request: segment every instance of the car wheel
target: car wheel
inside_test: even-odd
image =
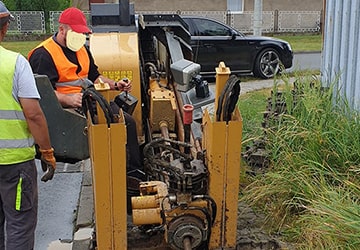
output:
[[[281,71],[281,63],[280,58],[277,51],[273,49],[270,48],[263,50],[257,57],[255,62],[254,73],[255,76],[258,77],[265,79],[274,77],[277,74]]]

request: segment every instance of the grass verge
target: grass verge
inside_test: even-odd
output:
[[[41,41],[12,41],[10,42],[2,42],[1,45],[5,48],[13,51],[18,52],[27,58],[28,52],[32,49],[36,47]]]
[[[323,43],[321,34],[309,34],[307,35],[275,35],[274,37],[285,40],[286,41],[290,43],[294,52],[302,52],[321,51],[322,49],[322,45]]]

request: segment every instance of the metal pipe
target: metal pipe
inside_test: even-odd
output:
[[[177,108],[175,112],[177,113],[175,113],[176,119],[176,124],[178,129],[177,134],[179,142],[180,141],[184,141],[184,129],[182,125],[182,120],[180,112],[178,108]]]
[[[168,127],[168,123],[165,121],[161,121],[159,125],[162,137],[166,139],[170,139],[169,134]]]
[[[196,159],[200,160],[204,160],[203,157],[203,153],[201,147],[201,143],[200,139],[195,139],[194,144],[195,144],[196,154]]]
[[[190,250],[192,249],[191,238],[192,237],[184,237],[183,242],[183,249],[186,250]]]
[[[179,110],[179,108],[177,108],[176,113],[176,123],[178,127],[178,140],[180,141],[184,141],[184,130],[182,124],[182,116]],[[177,103],[177,107],[182,107],[183,105],[181,94],[176,90],[174,88],[172,84],[169,85],[171,89],[175,94],[175,99]],[[191,148],[193,157],[196,158],[200,154],[202,154],[201,144],[196,144],[201,147],[193,147],[192,150]],[[191,133],[191,137],[190,142],[193,146],[195,143],[195,139],[193,133]]]
[[[175,112],[176,122],[177,127],[178,129],[177,134],[179,142],[184,140],[184,130],[182,124],[182,117],[179,108],[180,104],[182,104],[181,100],[178,99],[182,97],[178,94],[178,92],[174,89],[173,85],[170,84],[169,86],[172,92],[173,91],[175,94],[175,99],[177,108]]]
[[[193,120],[192,115],[193,117],[193,109],[194,109],[193,105],[189,104],[185,104],[183,107],[183,119],[184,125],[183,123],[184,129],[184,142],[189,143],[190,143],[191,125],[191,124]],[[185,147],[184,152],[185,154],[189,155],[190,153],[190,147]]]
[[[170,139],[168,127],[168,123],[165,121],[161,121],[159,125],[162,137],[166,139]],[[169,157],[170,162],[174,160],[172,153]],[[165,142],[166,145],[171,145],[170,142]]]

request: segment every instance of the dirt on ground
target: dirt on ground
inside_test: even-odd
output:
[[[290,249],[287,245],[275,237],[269,235],[263,228],[264,220],[264,216],[256,213],[253,209],[243,202],[239,202],[238,211],[237,240],[237,244],[236,249],[241,250],[273,250]],[[171,250],[165,242],[162,228],[154,229],[137,227],[128,222],[128,249],[137,250]],[[127,221],[131,221],[131,217],[129,217]]]

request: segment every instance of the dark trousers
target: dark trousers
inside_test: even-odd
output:
[[[34,246],[34,236],[37,220],[38,198],[37,172],[34,160],[23,162],[23,163],[8,165],[0,165],[0,250],[31,250]]]

